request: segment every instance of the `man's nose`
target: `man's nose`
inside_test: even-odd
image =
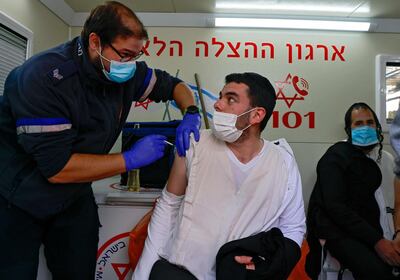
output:
[[[221,100],[217,100],[214,104],[214,109],[218,112],[222,111],[222,106],[221,102],[222,104]]]

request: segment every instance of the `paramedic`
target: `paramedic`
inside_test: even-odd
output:
[[[36,279],[40,244],[43,244],[48,267],[55,279],[93,279],[95,271],[99,223],[98,214],[91,187],[91,182],[147,165],[163,156],[165,136],[151,135],[140,140],[124,153],[108,154],[115,142],[127,118],[132,102],[150,99],[157,102],[175,100],[180,108],[187,111],[177,131],[177,148],[179,155],[184,156],[189,144],[189,134],[193,133],[199,140],[200,117],[191,91],[182,81],[161,70],[148,68],[147,63],[136,61],[143,53],[142,47],[148,36],[143,24],[129,8],[113,0],[95,8],[87,18],[80,36],[59,46],[36,55],[12,71],[6,80],[3,99],[0,106],[0,241],[4,253],[0,255],[0,279]]]

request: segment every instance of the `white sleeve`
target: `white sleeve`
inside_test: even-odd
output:
[[[143,251],[132,277],[132,280],[148,280],[153,265],[159,258],[158,251],[159,253],[160,248],[164,247],[175,225],[181,203],[184,196],[177,196],[169,192],[164,187],[161,197],[158,199],[148,227],[148,235],[146,239]]]
[[[289,238],[297,243],[301,247],[304,237],[306,230],[304,204],[302,192],[302,186],[300,174],[295,160],[293,156],[289,156],[291,157],[289,168],[288,189],[284,197],[283,204],[284,209],[279,218],[279,228],[282,232],[285,237]]]

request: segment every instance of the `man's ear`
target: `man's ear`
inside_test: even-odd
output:
[[[251,119],[251,124],[257,124],[261,123],[263,119],[264,119],[266,115],[266,111],[265,108],[261,107],[257,107],[257,109],[253,111],[253,113]]]
[[[99,36],[95,33],[93,32],[89,34],[88,43],[88,48],[93,51],[99,50],[100,48],[100,41]]]

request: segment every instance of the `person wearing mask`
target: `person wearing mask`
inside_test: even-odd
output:
[[[275,91],[268,79],[256,73],[234,73],[225,77],[225,84],[214,107],[212,130],[204,130],[198,143],[192,141],[186,158],[176,157],[166,187],[157,203],[149,225],[144,250],[133,274],[133,280],[186,279],[212,280],[217,279],[245,279],[247,272],[253,274],[254,279],[286,279],[300,257],[300,249],[305,231],[305,218],[300,175],[292,150],[284,138],[274,143],[261,138],[261,133],[265,127],[273,111],[276,101]],[[224,256],[232,256],[225,264]],[[243,248],[243,251],[229,250],[233,248]],[[269,254],[265,254],[267,250],[259,244],[269,248]],[[267,238],[260,237],[264,234],[270,233]]]
[[[111,1],[99,6],[92,10],[84,25],[81,35],[71,41],[33,56],[22,65],[10,72],[4,85],[4,96],[0,105],[0,242],[5,253],[0,255],[0,279],[36,279],[38,265],[39,247],[43,244],[48,267],[55,279],[93,279],[95,270],[98,240],[99,220],[97,210],[91,187],[92,181],[108,177],[148,165],[163,156],[166,137],[159,135],[152,135],[143,138],[123,153],[107,154],[115,143],[126,120],[133,101],[143,101],[149,98],[157,102],[175,100],[180,108],[187,111],[177,131],[177,148],[179,156],[184,156],[189,145],[189,136],[192,132],[199,140],[200,116],[194,102],[193,94],[186,84],[162,70],[149,68],[145,62],[137,61],[143,53],[143,45],[148,36],[146,29],[133,11],[119,2]]]
[[[393,266],[400,265],[400,256],[396,250],[392,238],[393,232],[391,219],[387,214],[383,188],[391,188],[393,181],[393,173],[386,171],[391,169],[393,165],[393,157],[382,149],[383,134],[381,126],[374,111],[367,104],[359,102],[350,106],[345,115],[345,131],[348,137],[347,141],[342,141],[331,146],[318,162],[317,169],[317,180],[311,195],[307,215],[307,239],[310,249],[306,262],[306,270],[311,279],[317,279],[320,272],[321,256],[321,241],[332,256],[340,262],[341,266],[350,270],[355,279],[397,279],[393,273]]]

